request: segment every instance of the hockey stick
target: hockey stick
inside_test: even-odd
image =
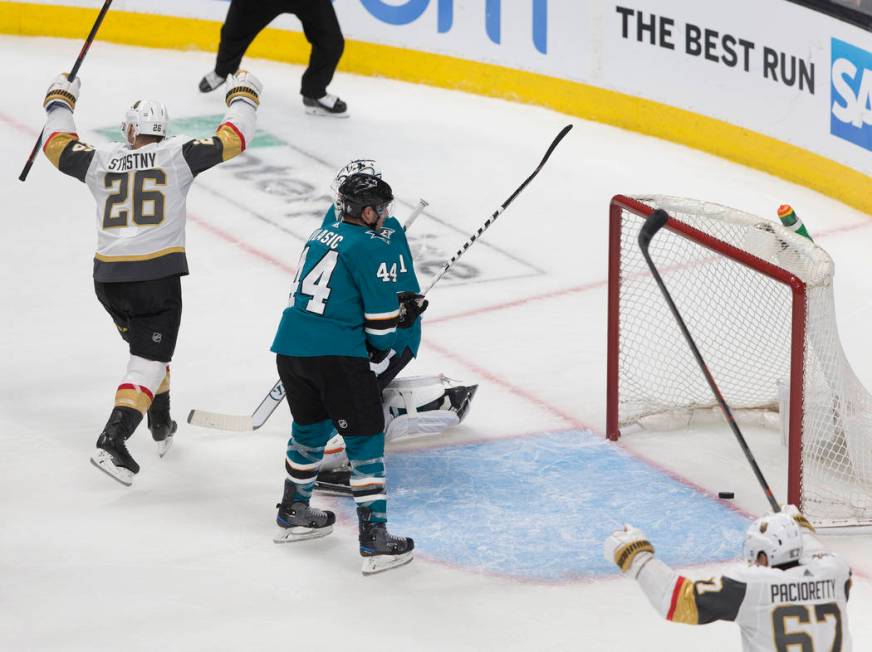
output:
[[[462,246],[451,259],[445,263],[421,294],[426,296],[450,268],[488,228],[538,174],[550,157],[554,150],[560,142],[572,128],[571,124],[564,127],[554,139],[548,148],[540,163],[533,172],[492,215]]]
[[[75,78],[82,63],[111,4],[112,0],[106,0],[95,21],[89,33],[71,71],[68,75],[68,79],[71,83]],[[43,127],[27,160],[22,171],[18,177],[21,182],[25,181],[34,162],[38,152],[42,144],[45,128]]]
[[[408,231],[409,229],[418,217],[429,204],[427,201],[422,198],[419,201],[417,206],[415,207],[406,220],[403,226],[403,231]]]
[[[282,382],[278,380],[251,415],[230,415],[194,409],[190,411],[187,419],[188,423],[203,427],[231,431],[254,431],[261,427],[285,398],[285,392]]]
[[[194,409],[190,411],[187,419],[188,423],[198,426],[222,430],[235,431],[254,431],[261,427],[270,417],[285,398],[285,392],[281,380],[278,380],[251,415],[230,415]],[[406,232],[414,222],[429,204],[426,200],[420,198],[418,204],[406,220],[402,229]]]
[[[733,415],[711,373],[662,279],[649,253],[649,246],[652,239],[656,234],[667,222],[669,218],[665,211],[657,209],[647,218],[638,235],[638,244],[656,282],[666,302],[685,338],[721,409],[728,424],[733,432],[749,463],[773,511],[777,512],[781,511],[770,487],[767,482],[735,420]]]

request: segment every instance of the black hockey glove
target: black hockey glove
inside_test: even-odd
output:
[[[374,348],[367,341],[366,345],[369,356],[370,368],[372,372],[378,375],[384,372],[389,365],[391,359],[395,353],[393,349],[388,350],[386,351]]]
[[[401,292],[397,295],[400,303],[399,320],[397,324],[398,328],[407,328],[411,327],[419,316],[427,309],[429,302],[423,295],[412,292]]]

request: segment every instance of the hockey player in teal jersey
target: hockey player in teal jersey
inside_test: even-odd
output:
[[[394,230],[384,226],[394,196],[388,183],[372,174],[352,174],[339,187],[341,220],[315,230],[304,247],[293,284],[289,305],[284,312],[272,347],[293,417],[292,436],[287,445],[285,492],[278,507],[279,543],[322,537],[331,532],[335,514],[311,507],[309,503],[326,444],[335,429],[343,438],[352,469],[351,487],[357,505],[360,549],[365,575],[411,562],[414,544],[411,538],[392,536],[387,530],[384,460],[384,420],[381,397],[375,374],[370,370],[370,359],[377,363],[387,358],[395,342],[397,328],[412,327],[427,304],[415,295],[402,301],[398,297],[396,268],[401,252]]]
[[[420,293],[420,286],[414,268],[411,250],[402,224],[392,215],[388,215],[384,218],[382,229],[390,233],[395,245],[398,249],[397,262],[382,271],[395,279],[397,293],[402,296]],[[380,386],[382,390],[410,360],[417,355],[421,339],[421,320],[415,320],[409,327],[399,330],[387,358],[374,369],[379,376]],[[341,220],[337,216],[337,205],[342,203],[342,198],[338,194],[339,186],[352,175],[362,173],[381,178],[381,173],[373,159],[356,159],[343,166],[334,179],[331,188],[337,195],[334,203],[329,206],[322,221],[322,228],[330,228]],[[405,357],[403,363],[393,358]],[[392,373],[386,373],[390,364]]]
[[[466,385],[441,375],[396,377],[417,356],[422,334],[421,318],[418,318],[408,328],[397,329],[396,337],[387,358],[370,366],[377,375],[378,386],[382,393],[385,413],[385,441],[425,436],[432,437],[462,422],[477,390],[477,385]],[[342,437],[337,435],[329,440],[315,486],[315,490],[340,495],[352,495],[349,484],[351,473]],[[396,264],[384,271],[396,278],[397,291],[401,297],[417,296],[420,291],[411,249],[407,239],[404,227],[395,216],[387,216],[382,227],[392,231],[391,237],[399,250]],[[331,187],[335,194],[343,181],[353,174],[360,172],[382,177],[377,165],[372,159],[355,159],[338,171]],[[337,197],[336,202],[329,207],[322,222],[322,228],[335,228],[337,223],[336,204],[341,204],[341,198]]]

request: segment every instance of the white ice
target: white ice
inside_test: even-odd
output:
[[[189,408],[250,412],[275,380],[274,358],[268,350],[311,217],[287,217],[280,190],[262,179],[234,180],[233,168],[206,172],[189,193],[188,253],[192,274],[183,281],[185,313],[174,365],[173,405],[180,427],[175,448],[162,461],[143,427],[130,444],[143,469],[130,489],[116,484],[87,463],[128,354],[93,294],[90,272],[95,236],[92,198],[80,183],[61,175],[41,155],[24,185],[15,180],[42,124],[41,99],[50,78],[69,67],[81,44],[72,41],[5,37],[0,38],[3,232],[0,244],[2,323],[0,409],[0,650],[239,650],[348,648],[358,650],[737,650],[738,630],[728,623],[693,628],[660,621],[634,583],[624,579],[541,585],[479,574],[422,559],[380,577],[361,577],[353,522],[341,521],[328,539],[282,547],[271,543],[289,416],[284,408],[257,434],[221,433],[183,424]],[[266,82],[259,125],[291,146],[250,152],[272,165],[283,155],[295,178],[308,180],[326,194],[331,172],[352,157],[376,157],[400,199],[398,215],[423,196],[432,206],[414,227],[419,244],[432,237],[431,258],[450,255],[531,171],[558,130],[568,122],[576,125],[542,173],[463,259],[481,274],[477,283],[448,279],[433,291],[421,354],[410,373],[438,372],[482,384],[470,420],[436,445],[578,427],[604,432],[607,206],[612,194],[650,192],[704,198],[772,218],[779,203],[790,202],[837,263],[836,296],[841,339],[861,379],[872,386],[872,348],[868,343],[868,320],[872,319],[872,277],[867,272],[872,233],[870,217],[804,188],[683,147],[533,107],[386,80],[339,74],[330,89],[348,101],[353,118],[342,122],[305,116],[298,95],[300,67],[250,60],[247,65]],[[200,95],[195,84],[213,63],[213,55],[130,48],[96,42],[81,71],[83,87],[76,115],[82,139],[102,142],[95,129],[116,126],[134,98],[163,99],[175,117],[222,114],[221,94]],[[737,506],[757,515],[767,504],[729,431],[713,427],[703,432],[629,435],[622,444],[712,491],[735,490]],[[872,545],[868,536],[826,536],[826,543],[850,560],[857,578],[849,610],[856,650],[872,650]],[[779,496],[784,496],[784,451],[775,432],[751,431],[748,437]]]

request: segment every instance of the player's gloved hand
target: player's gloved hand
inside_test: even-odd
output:
[[[392,349],[385,351],[373,348],[368,346],[369,357],[370,361],[370,368],[372,372],[378,375],[386,371],[390,363],[391,358],[395,355],[395,351]]]
[[[239,70],[234,74],[228,75],[226,80],[228,89],[225,98],[228,107],[235,101],[243,101],[249,104],[257,110],[259,103],[259,97],[263,87],[261,81],[250,72],[243,70]]]
[[[44,102],[44,108],[48,111],[58,107],[65,107],[72,111],[74,111],[81,84],[80,78],[76,77],[72,82],[69,81],[67,73],[62,73],[56,77],[51,83],[47,91]]]
[[[814,533],[815,529],[812,525],[796,506],[788,504],[783,506],[781,511],[786,515],[791,517],[800,527],[805,528]]]
[[[604,542],[603,551],[605,559],[616,564],[623,573],[627,573],[632,567],[635,562],[641,563],[654,553],[653,545],[649,542],[642,531],[628,524],[622,530],[617,530],[607,537]]]
[[[400,305],[400,312],[398,324],[398,328],[408,328],[412,326],[417,318],[427,309],[429,302],[423,295],[412,292],[401,292],[397,294]]]

